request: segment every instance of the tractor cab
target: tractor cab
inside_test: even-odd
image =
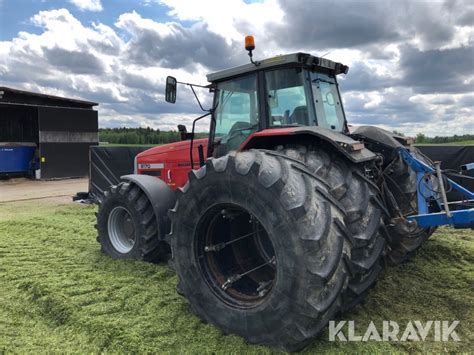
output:
[[[186,83],[194,91],[194,86],[209,88],[214,93],[213,106],[206,112],[212,117],[208,145],[208,156],[220,157],[232,150],[238,150],[242,145],[254,132],[269,129],[316,126],[335,132],[347,133],[347,125],[336,76],[348,73],[348,67],[330,60],[304,53],[296,53],[278,56],[259,61],[252,61],[252,51],[255,47],[251,37],[251,43],[245,43],[252,63],[210,74],[206,77],[211,85],[203,86]],[[176,99],[176,78],[168,77],[166,83],[166,101],[174,103]]]
[[[205,164],[208,157],[219,158],[233,151],[255,148],[262,149],[273,149],[276,145],[295,143],[299,144],[304,140],[314,142],[325,142],[341,152],[353,161],[365,161],[373,159],[374,154],[365,149],[363,145],[349,137],[344,111],[337,81],[337,75],[348,73],[348,66],[323,58],[304,53],[296,53],[278,56],[258,61],[252,60],[253,38],[249,35],[246,39],[246,48],[249,52],[250,63],[206,75],[209,84],[205,86],[181,82],[170,76],[166,80],[166,89],[165,100],[170,103],[175,103],[176,99],[177,84],[183,84],[190,87],[200,107],[205,113],[194,120],[190,134],[182,124],[178,126],[183,141],[152,148],[136,156],[135,173],[158,176],[174,189],[187,183],[189,170],[197,169]],[[208,139],[195,139],[195,130],[196,122],[210,115],[211,119]],[[207,89],[214,95],[211,108],[204,109],[195,91],[195,87]],[[251,41],[247,43],[249,36]]]
[[[338,74],[347,73],[348,67],[323,58],[316,57],[303,53],[295,53],[275,57],[207,75],[207,79],[211,82],[214,93],[214,108],[209,145],[212,155],[221,156],[232,150],[237,150],[241,145],[253,132],[271,128],[307,126],[317,126],[339,132],[346,132],[347,128],[345,116],[336,78]]]

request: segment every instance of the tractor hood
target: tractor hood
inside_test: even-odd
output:
[[[176,154],[180,155],[185,151],[187,152],[185,156],[182,157],[189,161],[189,156],[190,140],[186,140],[157,146],[144,151],[137,155],[137,159],[139,159],[162,154]],[[208,141],[207,137],[203,139],[195,139],[193,143],[193,147],[197,155],[197,150],[199,145],[203,145],[204,151],[206,152]],[[197,159],[199,157],[196,155]]]
[[[188,179],[188,174],[191,169],[190,148],[191,140],[186,140],[154,147],[143,152],[137,155],[135,161],[135,173],[154,176],[161,179],[173,189],[184,186]],[[199,146],[203,147],[204,156],[206,156],[208,139],[196,139],[193,143],[193,155],[194,169],[200,168],[199,161]]]

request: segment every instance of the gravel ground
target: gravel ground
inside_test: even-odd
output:
[[[88,178],[82,178],[46,181],[31,180],[23,178],[17,178],[4,181],[0,181],[0,203],[7,202],[36,199],[41,199],[48,198],[49,202],[53,201],[60,202],[65,200],[65,198],[70,198],[78,192],[88,191]]]

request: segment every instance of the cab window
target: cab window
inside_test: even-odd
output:
[[[228,151],[238,149],[248,136],[256,130],[258,126],[258,113],[257,82],[256,75],[254,74],[245,77],[218,83],[217,88],[217,107],[215,115],[215,131],[214,138],[218,143],[218,148],[221,154]]]
[[[344,117],[340,97],[337,88],[336,80],[334,78],[324,74],[318,73],[311,73],[311,78],[314,98],[315,102],[316,114],[318,125],[331,130],[342,131],[344,127]]]
[[[308,113],[307,96],[305,92],[303,76],[303,71],[299,68],[291,68],[287,69],[281,69],[269,71],[265,73],[267,99],[270,115],[270,126],[301,125],[305,126],[309,124]]]

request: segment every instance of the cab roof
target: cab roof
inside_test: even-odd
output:
[[[328,72],[332,74],[337,75],[342,73],[347,74],[349,67],[340,63],[335,62],[325,58],[312,56],[312,55],[306,53],[298,52],[290,54],[276,56],[255,62],[256,64],[251,63],[213,73],[207,75],[207,79],[210,83],[221,81],[244,74],[253,72],[264,69],[275,67],[296,65],[319,71]]]

